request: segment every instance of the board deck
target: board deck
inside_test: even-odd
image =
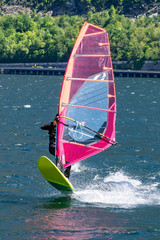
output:
[[[45,156],[43,156],[39,158],[38,162],[38,166],[39,170],[44,178],[54,187],[58,190],[62,192],[74,192],[75,190],[71,183],[69,181],[63,174],[50,159]]]

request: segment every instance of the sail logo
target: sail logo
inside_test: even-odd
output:
[[[73,127],[69,126],[69,132],[71,137],[77,141],[82,140],[84,134],[83,133],[82,127],[81,123],[77,122],[76,121],[76,125],[72,126]]]

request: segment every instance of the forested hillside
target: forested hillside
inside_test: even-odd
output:
[[[110,9],[99,12],[88,11],[87,15],[71,15],[73,16],[63,15],[54,16],[46,15],[44,18],[34,12],[29,15],[24,13],[7,15],[0,16],[0,62],[48,62],[67,61],[77,36],[82,25],[85,20],[106,29],[109,35],[112,57],[113,61],[121,61],[119,60],[142,62],[146,60],[151,60],[155,61],[160,59],[160,15],[153,17],[140,17],[136,19],[131,19],[121,14],[117,14],[118,10],[111,6]],[[35,1],[29,1],[32,2],[43,2],[39,0]],[[5,0],[2,2],[9,2],[9,0]],[[50,2],[46,0],[45,2]]]
[[[119,13],[128,14],[133,15],[131,16],[136,16],[140,14],[145,13],[148,11],[152,11],[157,8],[159,0],[1,0],[0,3],[1,10],[3,13],[3,7],[4,9],[5,5],[9,6],[14,5],[29,7],[33,12],[33,10],[39,12],[39,11],[46,12],[51,12],[52,15],[54,15],[66,13],[70,15],[76,14],[80,15],[81,14],[85,14],[90,10],[94,11],[93,12],[106,10],[107,9],[111,7],[112,5],[116,8]]]

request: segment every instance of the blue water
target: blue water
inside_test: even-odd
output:
[[[160,79],[146,79],[116,78],[117,102],[117,112],[116,133],[118,145],[73,166],[70,179],[76,190],[74,194],[67,196],[60,193],[45,181],[39,172],[37,166],[38,158],[42,155],[46,155],[54,161],[48,150],[48,137],[46,132],[40,129],[41,124],[52,120],[58,109],[58,101],[61,87],[62,77],[45,76],[0,75],[0,134],[1,138],[0,151],[0,239],[11,240],[41,239],[45,240],[54,239],[121,239],[160,239],[160,112]]]

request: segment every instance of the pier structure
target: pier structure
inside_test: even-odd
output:
[[[44,67],[40,68],[36,67],[16,67],[10,66],[12,67],[6,66],[0,66],[0,74],[10,74],[29,75],[59,75],[63,76],[65,72],[65,67],[58,67],[50,68]],[[153,71],[135,70],[114,70],[114,76],[117,77],[121,77],[126,78],[124,77],[135,78],[160,78],[160,71]]]
[[[64,75],[65,71],[65,68],[57,68],[53,69],[47,68],[27,68],[29,67],[24,68],[18,67],[19,68],[13,67],[9,67],[11,68],[6,67],[5,68],[1,68],[1,69],[0,73],[3,74],[11,74],[28,75]]]

